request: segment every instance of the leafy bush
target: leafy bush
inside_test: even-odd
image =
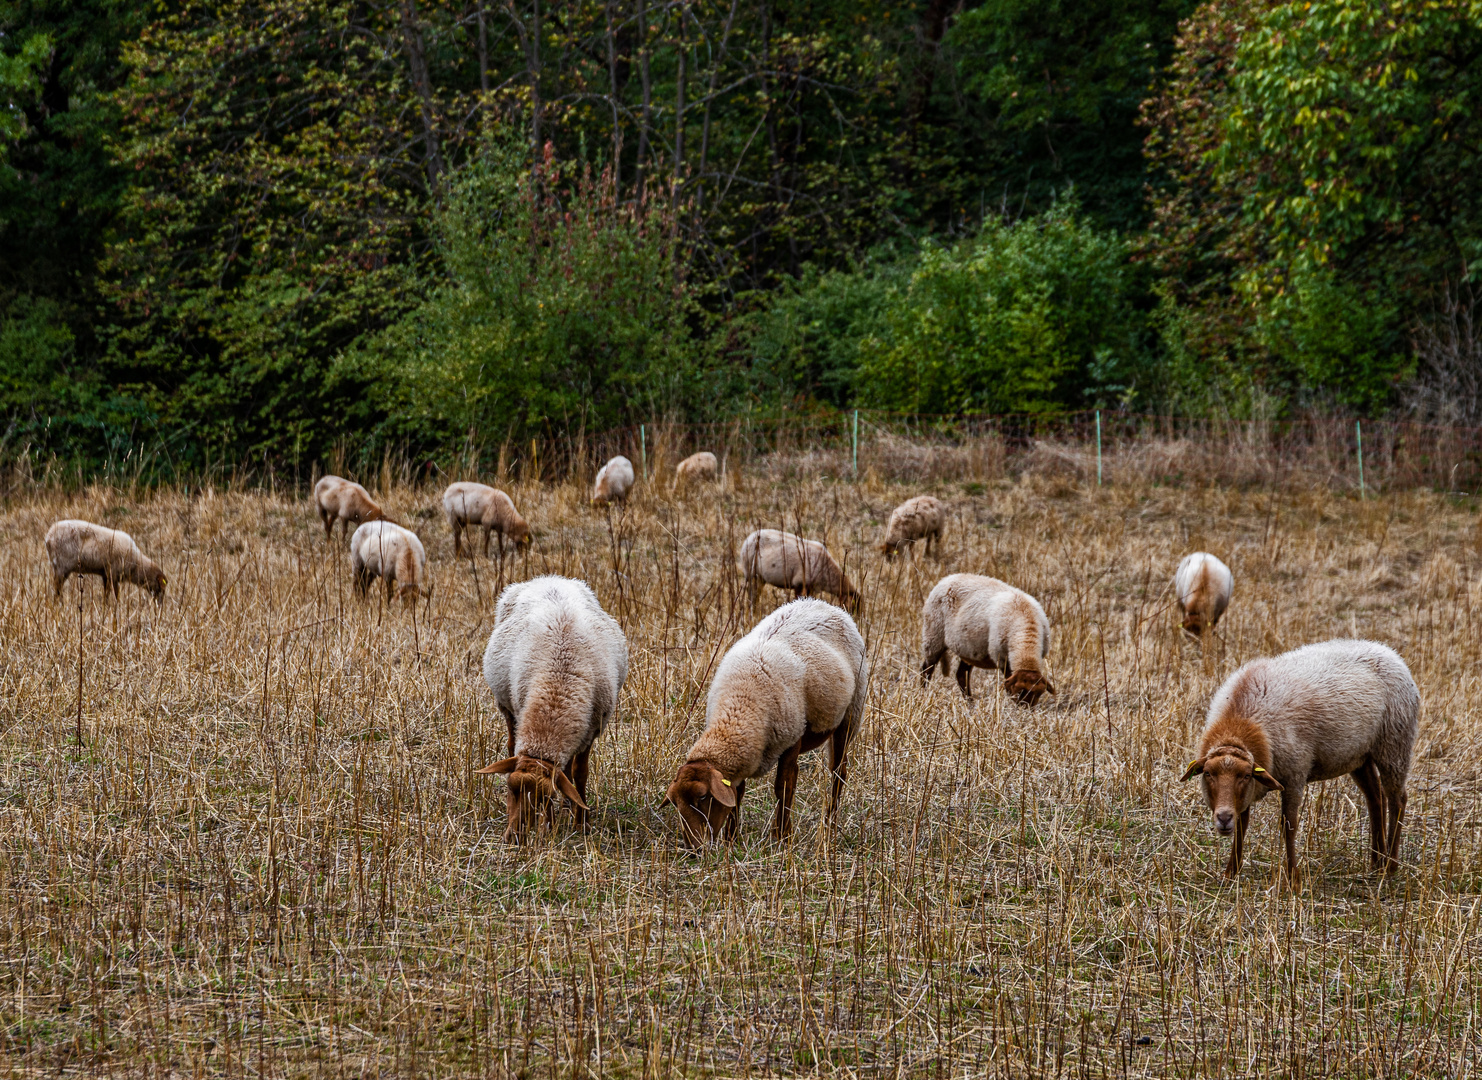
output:
[[[856,383],[860,402],[873,407],[934,413],[1039,411],[1080,402],[1084,397],[1132,392],[1142,354],[1140,320],[1134,308],[1125,245],[1115,233],[1099,231],[1078,215],[1074,201],[1063,200],[1042,215],[1015,223],[988,222],[976,236],[953,247],[926,246],[907,283],[887,289],[881,321],[885,330],[864,340]]]
[[[368,380],[387,416],[377,431],[383,440],[447,443],[473,431],[480,441],[579,430],[597,430],[678,411],[694,414],[729,387],[716,386],[691,328],[702,317],[677,256],[675,218],[665,199],[623,205],[616,202],[610,175],[562,165],[549,157],[532,169],[520,146],[496,139],[459,173],[439,222],[439,248],[446,276],[411,315],[347,355],[339,366],[340,377]]]

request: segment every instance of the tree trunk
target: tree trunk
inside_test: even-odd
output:
[[[435,114],[429,72],[426,62],[424,42],[414,0],[401,0],[401,20],[405,47],[407,52],[414,90],[418,94],[425,143],[425,162],[430,190],[435,199],[440,199],[440,177],[443,171],[439,144],[435,129]]]

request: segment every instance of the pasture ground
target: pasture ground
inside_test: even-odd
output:
[[[1465,1076],[1477,1072],[1479,977],[1482,599],[1474,501],[1417,491],[1361,500],[1320,490],[1089,484],[1041,472],[974,482],[799,479],[777,463],[682,499],[651,485],[611,519],[586,507],[583,485],[512,486],[538,537],[517,577],[549,572],[585,577],[629,633],[633,659],[618,718],[593,755],[594,824],[586,837],[565,828],[521,850],[502,844],[504,784],[472,772],[503,755],[504,732],[478,672],[497,588],[495,564],[454,560],[436,489],[395,486],[380,494],[426,542],[435,591],[415,612],[354,596],[341,541],[331,550],[304,496],[226,490],[42,492],[10,498],[0,525],[0,1055],[6,1075],[235,1076],[1063,1076]],[[784,526],[826,539],[862,587],[874,680],[835,834],[820,829],[823,769],[805,758],[793,845],[769,843],[770,785],[753,789],[735,850],[684,855],[659,797],[702,724],[707,673],[751,621],[729,554],[755,525]],[[1274,798],[1257,808],[1244,875],[1231,885],[1195,785],[1178,783],[1211,693],[1242,661],[1319,639],[1357,634],[1391,644],[1409,661],[1425,699],[1399,874],[1384,881],[1367,872],[1362,799],[1346,779],[1313,790],[1299,840],[1306,880],[1296,896],[1272,885],[1279,852]],[[936,578],[959,569],[997,575],[1039,596],[1052,622],[1055,697],[1021,710],[981,671],[970,704],[948,678],[918,685],[919,606]],[[115,607],[93,579],[55,602],[40,540],[50,521],[70,515],[126,528],[170,577],[163,607],[128,586]],[[1180,555],[1202,547],[1228,560],[1238,580],[1230,613],[1204,648],[1179,636],[1168,583]],[[952,514],[942,558],[885,565],[871,548],[894,504],[925,489],[948,501]]]

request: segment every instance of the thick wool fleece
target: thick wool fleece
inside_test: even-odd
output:
[[[129,582],[143,587],[158,597],[164,592],[165,576],[158,566],[141,552],[128,533],[76,519],[55,522],[47,532],[44,542],[52,567],[55,592],[60,594],[66,578],[73,574],[98,575],[117,592],[117,582]]]
[[[387,578],[393,581],[398,589],[416,594],[420,592],[425,582],[426,555],[420,540],[413,532],[389,521],[377,520],[360,525],[352,536],[350,558],[353,575],[363,590],[374,577]]]
[[[628,667],[628,645],[619,624],[601,608],[596,597],[586,583],[553,575],[507,586],[496,606],[496,624],[484,654],[483,673],[502,714],[515,720],[515,754],[531,756],[567,769],[573,757],[589,748],[612,718]]]
[[[906,500],[892,512],[881,547],[883,552],[892,553],[909,543],[926,537],[929,546],[933,539],[940,543],[945,517],[945,505],[934,496],[924,495]]]
[[[709,761],[734,783],[771,772],[784,752],[801,741],[806,733],[824,735],[845,724],[857,725],[862,717],[869,669],[863,639],[849,614],[823,601],[804,598],[778,608],[732,647],[720,664],[707,696],[706,728],[688,753],[687,761]]]
[[[976,668],[998,668],[1005,675],[1025,671],[1040,673],[1050,646],[1050,629],[1043,607],[1032,596],[997,579],[971,574],[954,574],[940,580],[930,593],[923,608],[923,669],[940,660],[945,674],[947,651]]]
[[[344,521],[346,530],[351,522],[357,524],[380,519],[385,516],[380,506],[372,500],[365,488],[358,484],[334,475],[326,475],[317,482],[314,489],[315,505],[329,535],[335,523]]]
[[[853,587],[823,543],[774,529],[760,529],[748,535],[742,545],[739,557],[740,569],[754,596],[761,582],[785,589],[809,592],[827,592],[847,602],[856,595]]]
[[[530,532],[528,522],[517,511],[510,497],[504,492],[482,484],[471,482],[454,482],[444,492],[442,503],[447,520],[455,536],[455,546],[461,546],[461,534],[466,526],[479,526],[485,531],[486,543],[489,532],[495,532],[518,543],[528,539]]]
[[[685,458],[676,468],[675,477],[676,483],[706,481],[714,481],[718,475],[718,461],[715,455],[708,451],[702,451]]]
[[[599,471],[596,477],[591,501],[595,504],[602,505],[612,502],[624,502],[635,482],[635,474],[631,461],[624,456],[619,455],[610,459]]]
[[[1303,786],[1353,773],[1372,758],[1385,791],[1403,791],[1417,731],[1420,702],[1418,689],[1405,662],[1391,649],[1375,642],[1342,639],[1309,645],[1274,657],[1254,660],[1233,673],[1212,699],[1199,747],[1198,760],[1222,745],[1247,743],[1245,728],[1253,724],[1263,734],[1270,760],[1262,760],[1258,747],[1248,746],[1258,763],[1286,788],[1282,801],[1300,808]],[[1255,801],[1269,793],[1261,787]]]
[[[1229,604],[1233,590],[1233,576],[1228,566],[1214,555],[1203,552],[1195,552],[1185,557],[1178,566],[1174,581],[1175,591],[1181,609],[1186,616],[1200,616],[1204,626],[1213,628]]]

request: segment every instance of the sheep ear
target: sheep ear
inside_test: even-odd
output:
[[[729,780],[725,779],[719,770],[712,767],[710,781],[710,792],[713,798],[725,806],[734,808],[738,805],[734,789]]]
[[[507,774],[514,771],[518,760],[518,757],[511,757],[485,767],[476,771],[476,774],[482,775],[497,774]]]
[[[1181,782],[1186,781],[1197,775],[1202,774],[1205,762],[1204,759],[1196,759],[1190,763],[1186,771],[1181,778]]]
[[[1282,785],[1268,772],[1260,766],[1255,766],[1253,778],[1269,790],[1274,791],[1280,791],[1284,790]]]
[[[591,808],[584,802],[573,783],[562,770],[556,769],[553,777],[555,785],[562,794],[572,803],[583,811],[587,811]]]

